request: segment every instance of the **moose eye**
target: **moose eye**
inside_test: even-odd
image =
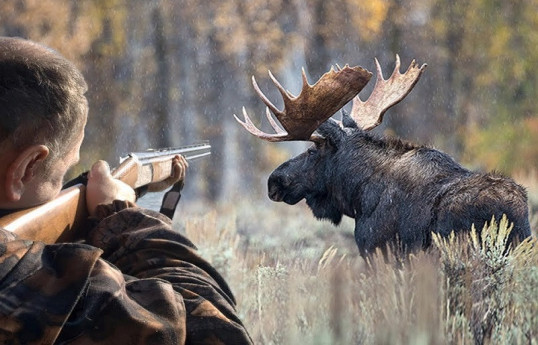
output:
[[[313,155],[315,154],[317,150],[316,146],[314,146],[310,147],[307,151],[308,155]]]

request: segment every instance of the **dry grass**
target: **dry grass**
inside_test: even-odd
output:
[[[185,220],[177,225],[198,245],[202,254],[220,270],[229,282],[238,300],[238,310],[256,343],[269,344],[536,344],[538,333],[538,255],[536,238],[526,242],[506,254],[504,250],[504,241],[510,228],[506,221],[495,223],[483,230],[482,243],[475,236],[436,238],[436,246],[428,252],[421,252],[402,262],[391,255],[385,260],[379,253],[367,264],[358,255],[352,235],[353,226],[350,221],[337,228],[325,222],[316,221],[304,205],[292,207],[284,205],[244,200],[240,205],[225,205]]]

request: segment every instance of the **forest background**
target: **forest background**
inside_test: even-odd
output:
[[[301,87],[300,69],[304,67],[312,84],[334,64],[360,65],[374,72],[374,56],[379,59],[386,75],[392,71],[396,53],[402,57],[402,71],[414,59],[429,66],[413,92],[399,105],[389,111],[379,131],[416,142],[428,144],[448,153],[470,168],[495,170],[530,181],[535,177],[538,166],[538,107],[536,103],[538,80],[538,0],[409,1],[397,0],[270,0],[227,0],[217,1],[161,0],[4,0],[0,3],[0,35],[27,37],[50,46],[75,62],[87,79],[89,86],[90,115],[79,170],[86,170],[95,159],[105,159],[114,166],[121,155],[150,148],[176,146],[209,140],[213,147],[211,159],[191,165],[196,183],[189,184],[186,193],[195,198],[220,202],[244,196],[263,198],[266,192],[266,177],[278,164],[305,148],[305,143],[267,143],[252,137],[232,119],[245,106],[256,123],[266,130],[270,129],[264,118],[264,105],[252,90],[251,77],[255,76],[262,89],[280,107],[281,101],[266,72],[270,70],[288,90],[297,95]],[[374,83],[373,79],[360,96],[365,100]]]
[[[96,159],[105,159],[114,167],[121,155],[150,148],[186,145],[209,139],[212,146],[212,156],[192,163],[175,225],[197,245],[202,255],[226,277],[238,301],[238,313],[257,344],[536,344],[538,336],[538,254],[536,242],[538,215],[538,0],[329,0],[1,0],[0,5],[0,35],[26,37],[52,47],[76,63],[88,80],[90,113],[79,164],[70,175],[87,170]],[[436,243],[440,253],[420,253],[404,263],[374,256],[375,272],[368,270],[358,253],[353,236],[353,221],[345,218],[340,228],[314,219],[304,203],[295,206],[273,203],[267,198],[266,181],[271,170],[310,144],[306,143],[268,143],[250,136],[232,117],[245,107],[255,122],[265,130],[271,130],[264,118],[265,107],[250,84],[253,75],[269,98],[281,108],[280,96],[268,77],[268,69],[295,95],[300,91],[302,66],[312,84],[334,64],[360,65],[375,72],[374,57],[378,58],[386,76],[394,69],[395,55],[401,55],[403,72],[413,59],[429,65],[417,86],[403,102],[387,112],[382,125],[375,132],[429,145],[448,153],[468,168],[500,171],[528,188],[534,239],[507,255],[504,244],[507,225],[492,225],[481,246],[468,238]],[[373,87],[373,80],[360,95],[364,101]]]

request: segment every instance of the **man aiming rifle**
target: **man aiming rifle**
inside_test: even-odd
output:
[[[105,162],[100,161],[93,165],[88,175],[85,198],[92,226],[82,242],[53,244],[19,238],[15,233],[0,228],[0,343],[44,344],[247,344],[252,342],[236,313],[234,296],[220,274],[197,254],[195,247],[187,238],[172,230],[170,219],[160,213],[138,208],[134,203],[136,196],[131,186],[115,178]],[[66,171],[78,161],[88,109],[85,93],[87,87],[83,77],[74,65],[52,50],[30,41],[16,38],[0,37],[0,207],[2,215],[49,202],[59,194]],[[171,176],[152,188],[161,188],[183,181],[187,167],[185,159],[178,155],[171,162]]]

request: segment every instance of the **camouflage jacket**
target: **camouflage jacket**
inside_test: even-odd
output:
[[[0,344],[251,344],[251,339],[236,314],[234,298],[227,284],[214,268],[198,255],[194,246],[188,239],[171,229],[170,220],[156,212],[129,207],[128,203],[117,202],[99,209],[100,220],[89,234],[86,243],[47,244],[18,239],[14,234],[0,229]]]

